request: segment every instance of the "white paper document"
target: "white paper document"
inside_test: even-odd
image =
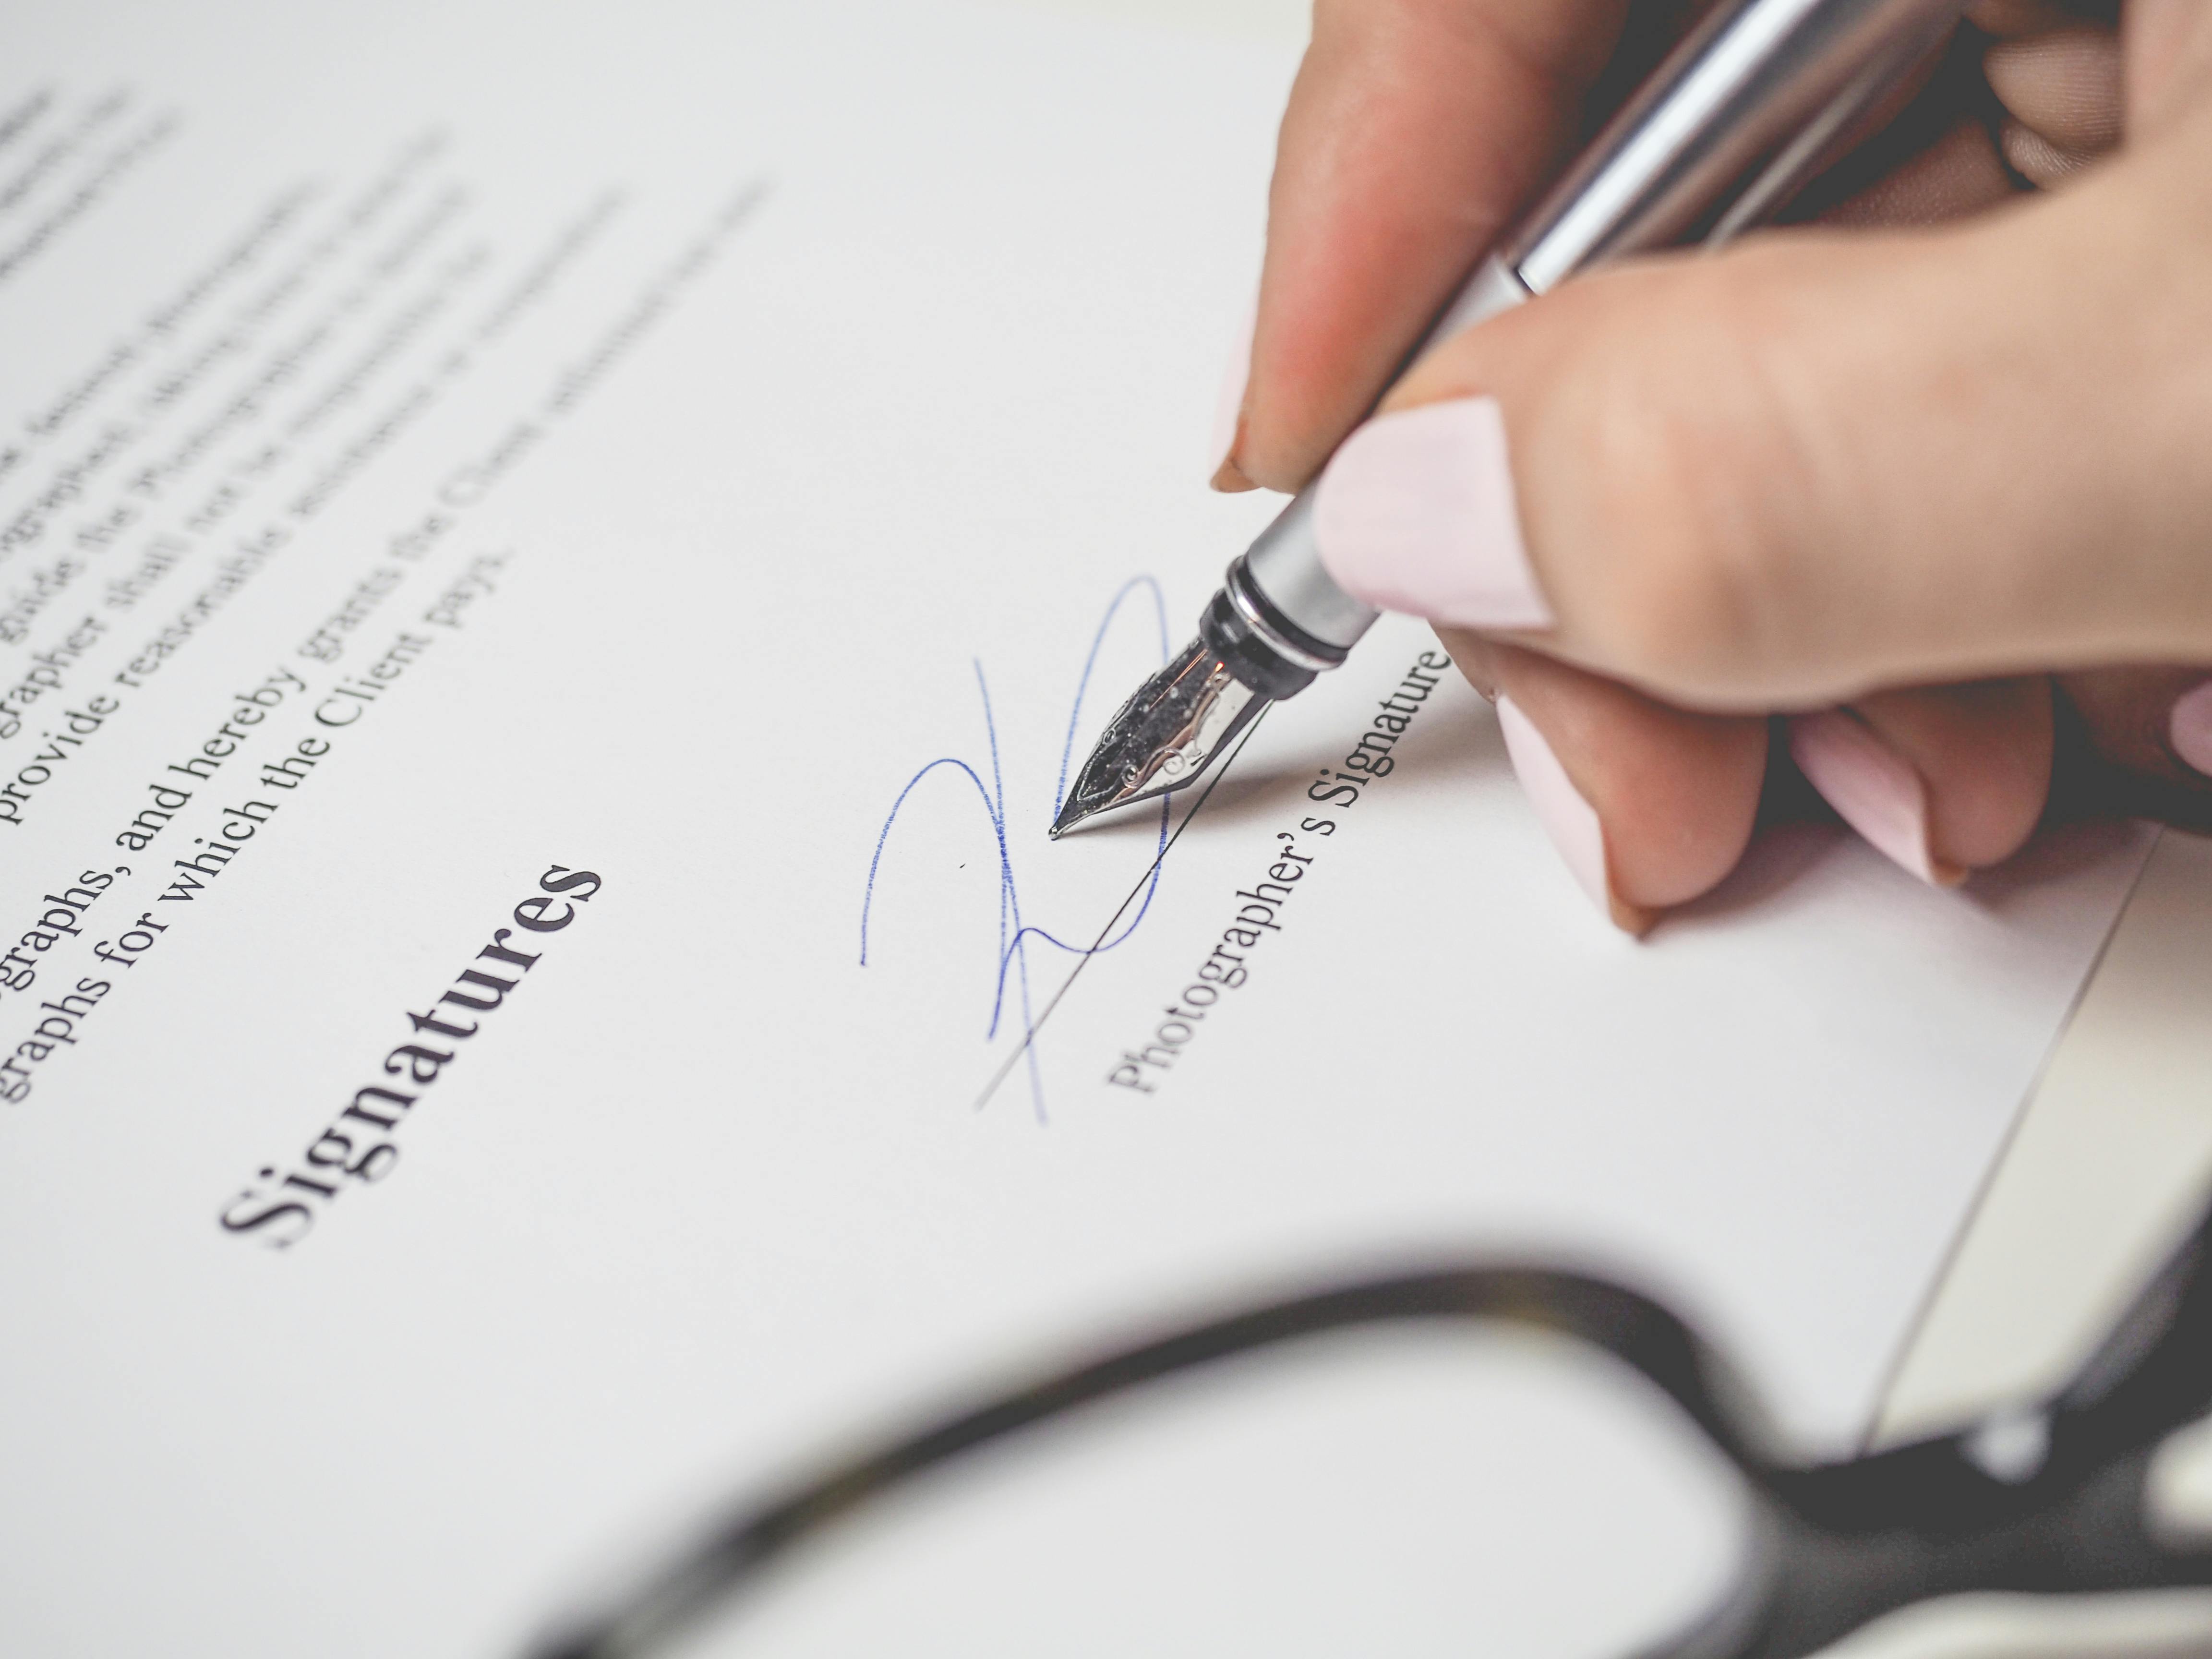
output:
[[[2106,826],[2054,836],[1958,894],[1925,890],[1837,831],[1778,832],[1720,895],[1634,945],[1589,912],[1515,787],[1492,716],[1420,626],[1386,621],[1341,671],[1270,713],[1210,787],[1051,844],[1057,799],[1112,707],[1173,649],[1273,501],[1206,495],[1202,447],[1222,347],[1256,273],[1269,156],[1291,60],[1237,43],[1029,10],[935,4],[77,4],[18,8],[0,109],[0,1650],[27,1655],[470,1655],[513,1652],[594,1562],[872,1424],[1158,1320],[1314,1281],[1492,1249],[1561,1256],[1660,1291],[1725,1344],[1808,1448],[1850,1447],[2142,861],[2147,832]],[[1604,1652],[1630,1614],[1602,1600],[1482,1626],[1481,1651]],[[848,1604],[843,1648],[763,1634],[764,1651],[951,1650]],[[1504,1447],[1537,1443],[1544,1390],[1505,1391],[1467,1419]],[[1118,1513],[1104,1498],[1023,1536],[1064,1566]],[[1433,1535],[1501,1609],[1534,1569],[1466,1559],[1443,1518]],[[1368,1650],[1463,1652],[1468,1631],[1413,1620]],[[1364,1632],[1315,1624],[1312,1652],[1358,1648]],[[1071,1626],[1030,1650],[1091,1652]],[[1326,1492],[1324,1445],[1294,1488]]]

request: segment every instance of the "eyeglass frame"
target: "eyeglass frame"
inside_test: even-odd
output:
[[[1219,1361],[1333,1332],[1412,1321],[1474,1320],[1554,1333],[1610,1354],[1654,1384],[1741,1476],[1750,1500],[1749,1548],[1732,1591],[1717,1608],[1633,1659],[1802,1659],[1881,1616],[1921,1601],[1978,1590],[2070,1595],[2212,1585],[2212,1540],[2168,1536],[2154,1522],[2148,1499],[2152,1459],[2169,1434],[2212,1412],[2212,1212],[2207,1212],[2069,1380],[2029,1411],[1999,1409],[1954,1432],[1826,1464],[1793,1463],[1751,1391],[1722,1352],[1656,1298],[1603,1277],[1534,1264],[1481,1261],[1364,1279],[1208,1320],[1054,1374],[827,1465],[771,1497],[737,1506],[686,1549],[602,1608],[567,1623],[531,1652],[531,1659],[648,1659],[732,1599],[757,1588],[769,1566],[873,1500],[971,1452],[1115,1396]],[[2017,1451],[2009,1460],[1991,1455],[1999,1436]]]

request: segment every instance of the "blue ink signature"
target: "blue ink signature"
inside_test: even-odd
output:
[[[963,775],[979,796],[994,835],[999,865],[999,939],[987,1042],[996,1039],[1005,1012],[1010,978],[1018,1001],[1033,1105],[1039,1123],[1046,1117],[1036,1044],[1028,1041],[1035,1029],[1030,974],[1031,941],[1081,958],[1112,949],[1127,939],[1145,917],[1160,880],[1160,859],[1169,842],[1170,808],[1165,798],[1161,802],[1158,848],[1140,900],[1120,930],[1088,945],[1067,942],[1042,927],[1025,924],[1008,840],[1006,793],[988,679],[980,659],[973,662],[988,745],[990,781],[988,785],[976,768],[957,756],[941,757],[923,765],[901,789],[881,827],[870,866],[860,921],[860,966],[868,964],[870,915],[884,850],[902,809],[918,787],[942,768]],[[1127,582],[1113,598],[1097,628],[1077,686],[1050,810],[1042,817],[1047,823],[1055,817],[1062,803],[1086,694],[1100,650],[1125,602],[1141,591],[1151,601],[1163,665],[1170,659],[1170,646],[1164,595],[1155,578],[1142,574]]]

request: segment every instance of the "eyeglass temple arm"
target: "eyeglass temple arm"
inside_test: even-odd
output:
[[[769,1565],[870,1499],[982,1445],[1005,1439],[1057,1416],[1179,1372],[1329,1331],[1384,1322],[1444,1318],[1493,1320],[1570,1335],[1613,1354],[1653,1381],[1732,1459],[1764,1465],[1763,1428],[1722,1358],[1672,1312],[1640,1293],[1594,1277],[1537,1267],[1480,1266],[1379,1279],[1297,1297],[1203,1323],[1041,1381],[850,1458],[765,1503],[740,1510],[711,1528],[688,1553],[628,1595],[532,1650],[532,1659],[641,1659],[676,1638],[727,1598],[750,1587]]]
[[[2050,1409],[2050,1451],[2033,1476],[2012,1483],[1988,1472],[1971,1431],[1825,1468],[1789,1468],[1774,1455],[1772,1435],[1724,1359],[1673,1313],[1641,1293],[1595,1277],[1532,1267],[1474,1266],[1357,1283],[1207,1322],[1032,1384],[851,1457],[771,1500],[736,1511],[644,1584],[533,1650],[533,1659],[642,1659],[757,1581],[769,1565],[869,1500],[981,1446],[1170,1375],[1331,1330],[1404,1320],[1484,1318],[1568,1334],[1615,1355],[1656,1384],[1741,1471],[1760,1501],[1754,1559],[1738,1595],[1714,1615],[1644,1659],[1797,1659],[1883,1613],[1930,1596],[1970,1589],[2093,1589],[2212,1583],[2212,1558],[2166,1548],[2145,1530],[2142,1492],[2154,1442],[2212,1406],[2212,1276],[2203,1273],[2208,1224],[2192,1234]]]

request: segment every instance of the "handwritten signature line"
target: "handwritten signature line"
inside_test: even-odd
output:
[[[1145,906],[1150,905],[1150,887],[1154,884],[1167,853],[1203,808],[1266,718],[1267,710],[1262,710],[1237,739],[1235,746],[1215,764],[1212,777],[1170,836],[1164,841],[1150,868],[1123,900],[1101,931],[1101,941],[1143,891]],[[1101,945],[1078,953],[1079,958],[1041,1013],[1028,1022],[1021,1048],[1008,1057],[987,1084],[975,1102],[975,1109],[981,1110],[1026,1054],[1033,1079],[1036,1074],[1036,1037],[1091,958],[1109,945]]]
[[[924,781],[941,768],[954,768],[971,782],[990,822],[999,859],[999,937],[992,1005],[985,1041],[995,1040],[1005,1012],[1008,978],[1012,975],[1020,1003],[1024,1038],[1014,1059],[1028,1058],[1034,1109],[1040,1122],[1046,1121],[1042,1079],[1033,1039],[1036,1024],[1030,975],[1030,942],[1033,939],[1083,959],[1126,941],[1145,918],[1158,884],[1162,859],[1170,843],[1169,801],[1162,800],[1158,845],[1150,868],[1095,942],[1087,947],[1064,940],[1045,928],[1024,923],[1007,830],[1007,809],[995,719],[986,675],[979,659],[973,661],[990,755],[991,783],[988,786],[974,766],[957,756],[943,756],[923,765],[899,792],[879,831],[870,865],[860,920],[860,966],[867,966],[870,919],[881,861],[892,830],[908,799]],[[1076,688],[1048,824],[1057,815],[1065,798],[1066,778],[1087,690],[1105,639],[1126,600],[1141,589],[1151,598],[1162,663],[1171,654],[1164,594],[1154,578],[1140,574],[1123,585],[1109,604],[1096,631]],[[1136,913],[1117,935],[1112,930],[1140,890],[1143,896]]]

